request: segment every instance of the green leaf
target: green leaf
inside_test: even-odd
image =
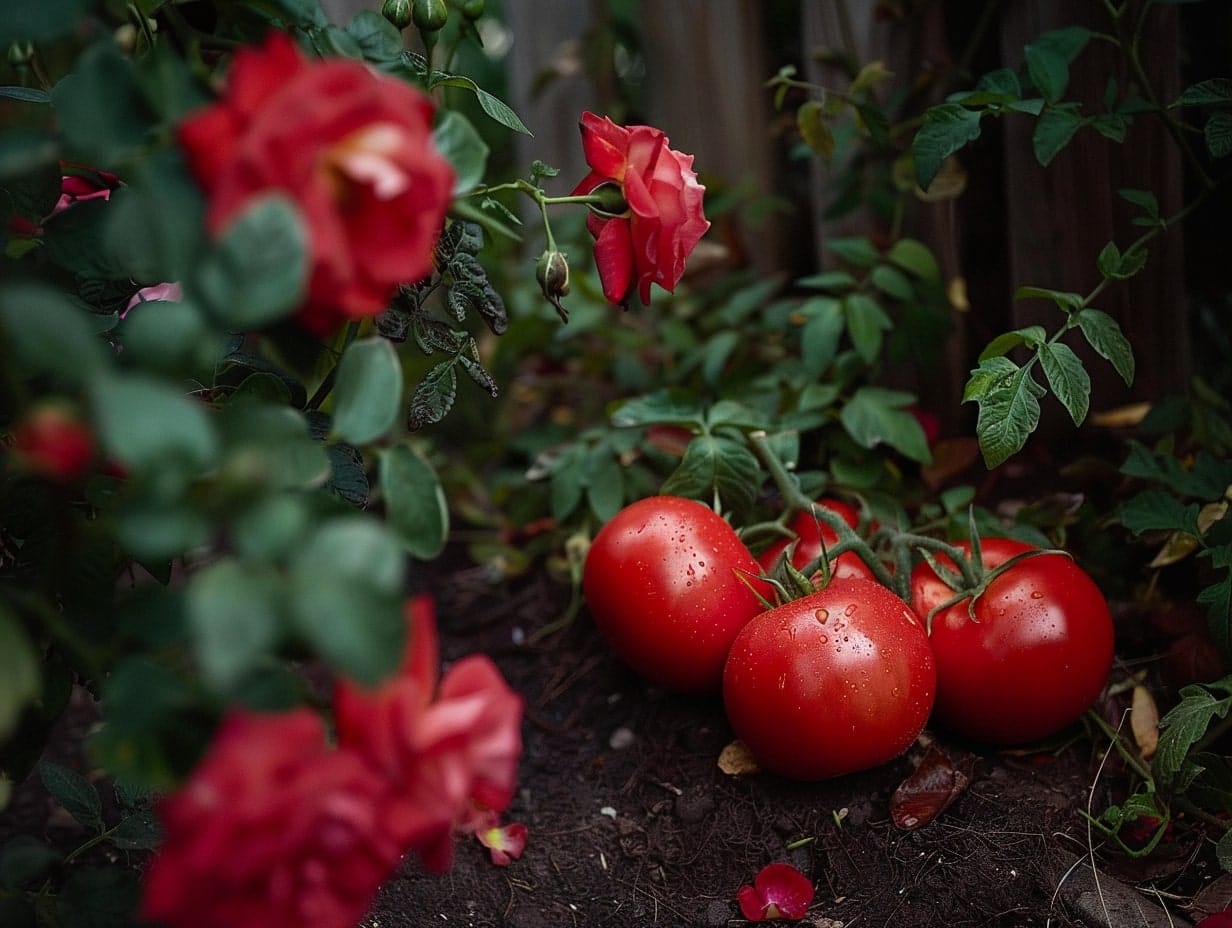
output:
[[[1203,738],[1212,722],[1226,717],[1232,702],[1232,682],[1227,677],[1207,685],[1192,684],[1181,688],[1179,703],[1160,719],[1160,735],[1156,753],[1153,761],[1153,772],[1164,785],[1171,782],[1183,768],[1185,760],[1193,746]],[[1217,698],[1216,693],[1223,693],[1222,698]]]
[[[1122,280],[1131,278],[1141,271],[1145,265],[1148,257],[1148,252],[1142,245],[1122,254],[1114,242],[1108,242],[1101,251],[1097,259],[1097,265],[1102,275],[1110,279]]]
[[[1089,409],[1091,382],[1080,358],[1065,344],[1058,342],[1044,342],[1039,345],[1038,352],[1040,362],[1052,391],[1068,412],[1075,425],[1080,425],[1085,419]]]
[[[177,124],[188,112],[208,103],[210,99],[185,57],[168,42],[160,42],[135,61],[135,66],[138,88],[146,102],[166,125]]]
[[[743,333],[733,330],[727,330],[715,334],[705,342],[701,352],[703,380],[712,387],[719,383],[728,360],[743,339]]]
[[[52,99],[50,93],[41,89],[18,86],[0,86],[0,97],[28,103],[50,104]]]
[[[994,357],[981,362],[972,373],[964,392],[963,402],[976,401],[978,406],[976,433],[986,465],[990,469],[998,466],[1022,448],[1038,423],[1040,410],[1038,400],[1047,392],[1030,375],[1028,370],[1003,357]]]
[[[825,249],[844,260],[859,267],[870,267],[880,260],[880,254],[868,239],[863,237],[846,237],[829,239],[824,242]]]
[[[192,282],[206,309],[224,326],[236,331],[258,328],[285,317],[301,303],[306,291],[309,267],[307,234],[295,205],[281,194],[259,197],[230,222],[221,238],[202,258]]]
[[[1159,205],[1156,195],[1151,191],[1128,188],[1122,188],[1117,190],[1118,195],[1128,202],[1141,208],[1151,219],[1159,219]]]
[[[1131,124],[1130,117],[1116,113],[1106,113],[1094,116],[1088,120],[1089,124],[1104,137],[1117,143],[1124,142]]]
[[[444,550],[449,528],[449,513],[446,498],[438,475],[429,462],[407,445],[401,444],[379,451],[379,477],[382,495],[385,501],[387,523],[410,556],[425,561],[436,557]]]
[[[624,485],[622,469],[611,448],[604,443],[592,449],[587,458],[585,469],[586,496],[589,507],[601,523],[612,518],[624,505]]]
[[[814,379],[819,378],[832,364],[837,354],[846,323],[841,302],[830,297],[816,297],[807,301],[800,308],[800,313],[807,317],[801,332],[801,358],[807,370]]]
[[[416,387],[411,399],[407,415],[407,428],[413,431],[440,421],[448,414],[455,401],[457,384],[454,358],[437,363]]]
[[[42,783],[55,800],[81,825],[89,831],[101,830],[104,825],[101,800],[97,790],[85,777],[71,769],[47,760],[39,761],[38,770]]]
[[[984,348],[977,360],[981,362],[987,359],[1006,355],[1015,348],[1024,345],[1034,350],[1045,342],[1047,338],[1047,332],[1042,326],[1033,325],[998,335]]]
[[[93,45],[82,54],[73,70],[53,87],[51,93],[59,127],[67,153],[73,160],[95,165],[114,165],[137,154],[145,145],[152,128],[151,119],[136,83],[132,65],[113,41],[105,40]]]
[[[880,355],[884,332],[893,328],[893,322],[877,301],[863,293],[851,293],[842,301],[847,324],[847,329],[857,353],[866,364],[874,364]]]
[[[1172,493],[1154,489],[1140,492],[1120,506],[1119,517],[1123,525],[1131,532],[1136,535],[1151,531],[1183,532],[1197,537],[1200,533],[1198,524],[1199,506],[1195,503],[1186,504]]]
[[[16,726],[24,708],[38,697],[42,691],[39,656],[19,622],[4,605],[0,602],[0,745],[5,742]]]
[[[1084,301],[1080,294],[1030,286],[1024,286],[1015,291],[1013,298],[1015,301],[1036,298],[1050,299],[1060,308],[1067,313],[1075,312],[1083,307]]]
[[[1069,81],[1069,66],[1090,40],[1090,30],[1080,26],[1071,26],[1044,33],[1024,48],[1027,70],[1032,82],[1050,104],[1057,102],[1065,92]]]
[[[1226,872],[1232,872],[1232,828],[1230,828],[1221,835],[1216,844],[1215,852],[1217,860],[1222,870]]]
[[[1232,104],[1232,79],[1224,78],[1217,78],[1199,82],[1185,89],[1171,107],[1186,106],[1227,105]]]
[[[159,847],[164,839],[164,832],[156,815],[151,810],[138,810],[123,817],[108,834],[108,843],[119,850],[153,850]]]
[[[851,289],[857,285],[857,280],[850,272],[843,270],[831,270],[801,278],[796,282],[800,287],[830,291]]]
[[[223,339],[210,333],[198,307],[190,302],[147,301],[134,306],[121,322],[117,335],[127,359],[144,369],[167,373],[211,367],[210,361],[219,357],[224,347]],[[264,375],[281,384],[273,375]]]
[[[356,515],[332,519],[319,527],[293,559],[289,580],[291,616],[296,627],[317,654],[336,669],[364,685],[375,685],[395,670],[401,661],[405,643],[405,625],[402,610],[404,583],[404,557],[402,545],[392,532],[372,518]]]
[[[0,324],[16,357],[31,372],[52,374],[69,384],[82,384],[105,370],[110,364],[109,354],[86,313],[61,292],[45,285],[31,282],[15,282],[0,286]]]
[[[482,110],[490,117],[507,128],[528,136],[532,136],[531,132],[513,110],[504,102],[479,86],[469,78],[457,74],[433,81],[433,86],[449,86],[463,88],[473,92]]]
[[[820,101],[809,99],[798,108],[796,115],[797,130],[807,145],[827,163],[832,158],[835,148],[835,138],[825,118],[825,105]]]
[[[219,453],[219,442],[214,426],[203,403],[186,396],[163,381],[139,374],[119,374],[96,380],[91,391],[95,417],[104,445],[111,456],[134,473],[164,472],[172,468],[180,469],[188,476],[194,476],[216,463]]]
[[[610,423],[617,428],[641,427],[656,424],[669,424],[701,427],[704,423],[703,412],[696,398],[689,391],[668,389],[628,400],[617,406],[610,414]]]
[[[1101,356],[1110,361],[1127,386],[1132,384],[1135,372],[1135,361],[1131,345],[1114,319],[1106,313],[1092,308],[1085,308],[1073,316],[1083,334],[1093,349]]]
[[[199,189],[189,175],[181,157],[171,152],[161,152],[141,162],[127,179],[128,184],[114,192],[105,204],[106,257],[134,280],[150,283],[190,280],[200,261],[205,244],[205,204]]]
[[[42,882],[62,859],[61,855],[42,841],[29,834],[19,834],[6,841],[0,849],[0,889],[18,890],[35,881]]]
[[[884,443],[913,460],[925,463],[931,459],[926,436],[918,420],[907,408],[915,401],[910,393],[871,386],[862,386],[842,408],[840,419],[848,434],[861,446],[870,449]]]
[[[98,5],[96,0],[40,0],[40,2],[14,2],[6,4],[0,20],[0,43],[7,48],[10,43],[25,41],[39,43],[48,42],[70,34],[76,29],[83,14]]]
[[[1211,115],[1204,126],[1204,136],[1207,148],[1213,158],[1223,158],[1232,152],[1232,112],[1220,111]]]
[[[232,399],[222,411],[218,422],[227,449],[222,467],[223,477],[239,484],[277,489],[298,488],[308,489],[323,485],[330,475],[330,466],[324,447],[312,437],[308,424],[300,412],[284,405],[270,405],[255,399]]]
[[[1209,550],[1208,554],[1214,569],[1222,571],[1221,577],[1198,592],[1197,601],[1208,607],[1208,620],[1213,639],[1222,654],[1227,655],[1232,648],[1232,544],[1225,544]]]
[[[362,445],[379,439],[395,424],[402,401],[402,368],[394,347],[388,340],[376,336],[355,341],[347,347],[339,364],[334,394],[333,435],[353,445]]]
[[[936,258],[931,250],[923,243],[911,238],[902,238],[895,242],[886,257],[897,266],[923,280],[934,281],[940,279],[940,271]]]
[[[313,515],[301,496],[293,493],[280,493],[261,496],[247,509],[237,516],[232,526],[232,539],[239,554],[250,560],[274,560],[284,557],[294,550],[310,528]]]
[[[353,38],[361,50],[364,58],[377,64],[382,64],[398,60],[401,56],[404,47],[401,35],[396,27],[375,10],[361,10],[345,25],[345,32]]]
[[[433,133],[434,142],[439,152],[453,166],[456,176],[453,194],[457,198],[478,186],[484,180],[490,149],[470,122],[457,110],[448,110],[443,113]]]
[[[760,484],[760,469],[756,457],[743,443],[721,435],[698,435],[690,442],[678,467],[663,484],[661,493],[708,501],[718,497],[724,509],[741,513],[748,511],[755,500]]]
[[[195,639],[194,650],[207,684],[219,693],[228,693],[242,677],[257,668],[275,647],[282,629],[281,601],[286,594],[279,577],[272,569],[248,562],[225,559],[205,568],[194,575],[187,592],[187,611],[189,624]]]
[[[980,110],[969,109],[959,103],[946,103],[931,107],[925,112],[924,123],[912,139],[911,148],[916,172],[917,182],[922,189],[927,190],[938,173],[944,160],[980,136],[980,120],[984,113]]]
[[[875,266],[870,275],[871,282],[877,289],[891,297],[903,301],[913,300],[914,294],[914,289],[910,279],[901,271],[887,264],[883,264]]]
[[[1034,155],[1039,164],[1046,167],[1069,142],[1077,131],[1086,121],[1081,115],[1079,103],[1066,103],[1045,107],[1034,128],[1032,138]]]

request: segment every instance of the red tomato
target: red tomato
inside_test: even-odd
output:
[[[1020,561],[995,578],[975,601],[975,622],[970,618],[968,599],[935,614],[930,635],[938,671],[936,719],[959,734],[997,744],[1017,744],[1037,740],[1056,732],[1080,717],[1105,686],[1113,657],[1113,625],[1105,598],[1090,577],[1067,555],[1043,554]],[[927,564],[922,563],[911,573],[912,604],[920,618],[955,595]],[[1034,546],[1011,539],[989,538],[980,542],[985,567],[995,567]]]
[[[936,676],[928,638],[916,614],[888,589],[872,581],[854,578],[835,581],[824,589],[758,615],[736,636],[723,675],[723,695],[729,722],[763,768],[792,778],[810,780],[838,776],[876,766],[901,754],[914,742],[928,719],[933,704]]]
[[[788,528],[799,538],[790,562],[794,568],[802,569],[821,555],[823,541],[827,550],[838,542],[837,533],[830,527],[816,518],[810,511],[800,511],[792,520]],[[852,577],[873,580],[874,574],[856,553],[848,552],[840,556],[832,565],[832,578]],[[860,514],[854,507],[840,500],[827,498],[817,502],[818,506],[823,507],[837,514],[852,528],[858,527]],[[776,541],[757,557],[764,571],[769,571],[774,567],[783,551],[792,543],[793,539],[783,538]]]
[[[658,495],[628,505],[600,529],[590,547],[583,570],[583,589],[596,625],[618,657],[651,681],[678,692],[701,693],[718,690],[727,653],[736,633],[764,607],[745,581],[760,575],[758,563],[728,523],[713,510],[691,499]]]

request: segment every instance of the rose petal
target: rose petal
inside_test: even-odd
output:
[[[785,863],[772,863],[763,868],[757,875],[752,886],[744,886],[737,892],[737,899],[744,917],[751,921],[775,920],[779,919],[796,920],[803,918],[813,900],[815,891],[812,882],[793,866]]]

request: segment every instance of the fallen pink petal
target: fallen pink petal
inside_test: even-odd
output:
[[[506,866],[521,856],[525,849],[528,838],[528,828],[524,823],[515,822],[504,826],[493,826],[476,832],[476,836],[482,845],[489,849],[493,865]]]
[[[750,921],[797,920],[804,917],[814,897],[814,888],[812,882],[794,866],[784,863],[772,863],[763,868],[756,876],[752,885],[742,886],[737,894],[737,900],[744,917]]]

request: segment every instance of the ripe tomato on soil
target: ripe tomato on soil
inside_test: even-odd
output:
[[[801,570],[821,555],[824,545],[827,550],[839,541],[835,531],[808,511],[801,511],[793,518],[788,527],[798,538],[791,560],[792,566]],[[875,576],[856,553],[848,552],[840,556],[832,565],[832,578],[853,577],[872,580]],[[817,501],[817,505],[837,514],[853,529],[859,525],[859,514],[855,507],[838,499],[826,498]],[[766,572],[773,569],[783,551],[793,542],[793,538],[783,538],[776,541],[758,556],[758,561]]]
[[[746,581],[756,581],[761,568],[733,529],[719,514],[695,500],[670,496],[654,496],[630,504],[602,527],[590,545],[583,571],[583,590],[596,626],[616,655],[647,679],[680,693],[717,692],[728,650],[738,631],[764,607]]]
[[[1044,554],[1022,559],[993,580],[974,603],[974,622],[969,612],[970,600],[964,600],[934,615],[930,638],[937,664],[938,684],[935,718],[956,733],[995,744],[1022,744],[1051,735],[1078,719],[1104,688],[1113,658],[1113,626],[1106,600],[1093,580],[1068,555]],[[926,563],[919,564],[911,575],[912,605],[921,619],[955,595]],[[991,538],[980,541],[985,568],[994,568],[1023,552],[1040,549],[1012,539]],[[945,566],[953,566],[943,555],[937,559]],[[958,546],[969,554],[970,546],[965,543]]]
[[[735,637],[723,675],[723,699],[731,726],[763,768],[795,779],[818,780],[871,768],[899,756],[914,742],[930,716],[937,682],[932,653],[921,621],[903,601],[880,584],[859,578],[835,579],[828,587],[758,615]]]

